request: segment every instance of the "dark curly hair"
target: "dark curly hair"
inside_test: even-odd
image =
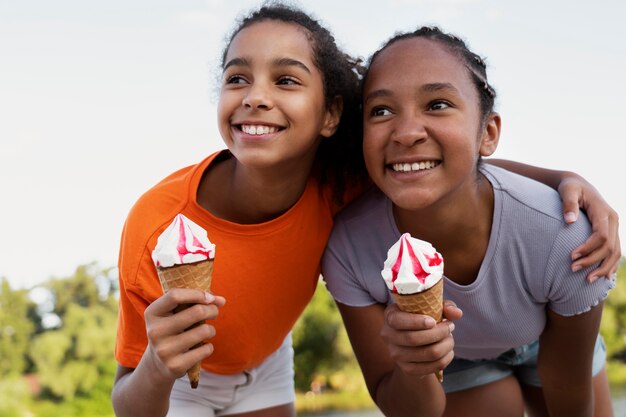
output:
[[[315,171],[321,183],[332,183],[334,202],[341,204],[346,187],[363,185],[367,180],[367,174],[363,160],[362,149],[362,122],[360,108],[360,77],[364,70],[361,61],[348,55],[338,47],[332,34],[315,19],[300,9],[280,2],[270,1],[241,19],[228,39],[222,55],[222,67],[224,66],[227,53],[234,37],[243,29],[255,23],[272,20],[298,25],[307,31],[313,55],[313,60],[323,78],[324,94],[326,105],[330,106],[337,96],[341,97],[343,102],[343,110],[338,127],[334,135],[322,141],[317,151]]]

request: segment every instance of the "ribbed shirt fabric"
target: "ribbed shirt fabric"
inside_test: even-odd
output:
[[[572,273],[570,255],[572,250],[583,242],[591,234],[591,226],[583,214],[575,224],[568,225],[563,222],[561,199],[556,191],[540,183],[493,166],[486,165],[480,169],[492,184],[494,192],[494,210],[491,233],[487,251],[476,280],[468,285],[460,285],[444,276],[444,298],[452,300],[463,310],[463,317],[455,323],[455,356],[468,359],[483,359],[494,358],[512,348],[538,340],[546,321],[546,307],[563,316],[576,315],[587,311],[607,297],[609,290],[615,286],[614,280],[600,279],[591,284],[585,279],[591,268]],[[339,215],[322,262],[323,275],[330,292],[338,302],[351,306],[367,306],[377,303],[388,304],[394,302],[380,274],[388,250],[401,236],[393,217],[391,201],[378,190],[373,190],[361,197]]]

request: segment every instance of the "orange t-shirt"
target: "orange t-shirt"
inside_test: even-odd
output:
[[[203,362],[202,366],[207,371],[220,374],[232,374],[257,366],[279,347],[314,293],[320,272],[320,261],[332,227],[336,206],[332,203],[328,187],[322,189],[314,178],[310,178],[303,194],[296,204],[280,217],[264,223],[248,225],[237,224],[215,217],[197,204],[195,196],[202,175],[217,153],[198,164],[175,172],[144,194],[133,207],[127,219],[122,236],[119,261],[120,303],[115,355],[119,364],[133,369],[137,366],[147,345],[146,329],[143,314],[146,307],[163,293],[151,256],[158,237],[179,212],[207,230],[209,238],[216,248],[211,291],[226,298],[227,303],[220,311],[218,318],[210,323],[216,327],[216,336],[211,340],[215,348],[214,353]]]

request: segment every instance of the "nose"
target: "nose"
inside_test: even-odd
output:
[[[268,89],[264,86],[258,83],[250,85],[245,96],[244,97],[242,103],[246,108],[259,109],[269,109],[273,107],[273,105]]]
[[[396,119],[393,131],[391,136],[391,140],[399,144],[406,146],[412,146],[418,143],[425,141],[428,136],[428,134],[424,124],[420,117],[410,114],[400,114]]]

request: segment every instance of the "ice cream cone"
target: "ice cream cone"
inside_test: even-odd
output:
[[[174,288],[183,288],[198,289],[204,291],[209,291],[211,283],[214,259],[208,259],[203,261],[186,264],[180,264],[165,268],[159,267],[157,269],[158,275],[164,292]],[[195,389],[198,386],[201,363],[197,362],[187,372],[191,387]],[[191,305],[183,305],[174,310],[177,312],[189,307]],[[199,322],[189,328],[193,328],[203,323]],[[201,343],[192,347],[192,349],[203,345]]]
[[[429,288],[424,291],[411,294],[400,294],[393,292],[392,293],[398,307],[401,311],[427,315],[433,318],[438,322],[442,321],[443,299],[443,279],[440,279],[435,285]],[[439,381],[443,381],[442,371],[438,371],[436,374]]]

